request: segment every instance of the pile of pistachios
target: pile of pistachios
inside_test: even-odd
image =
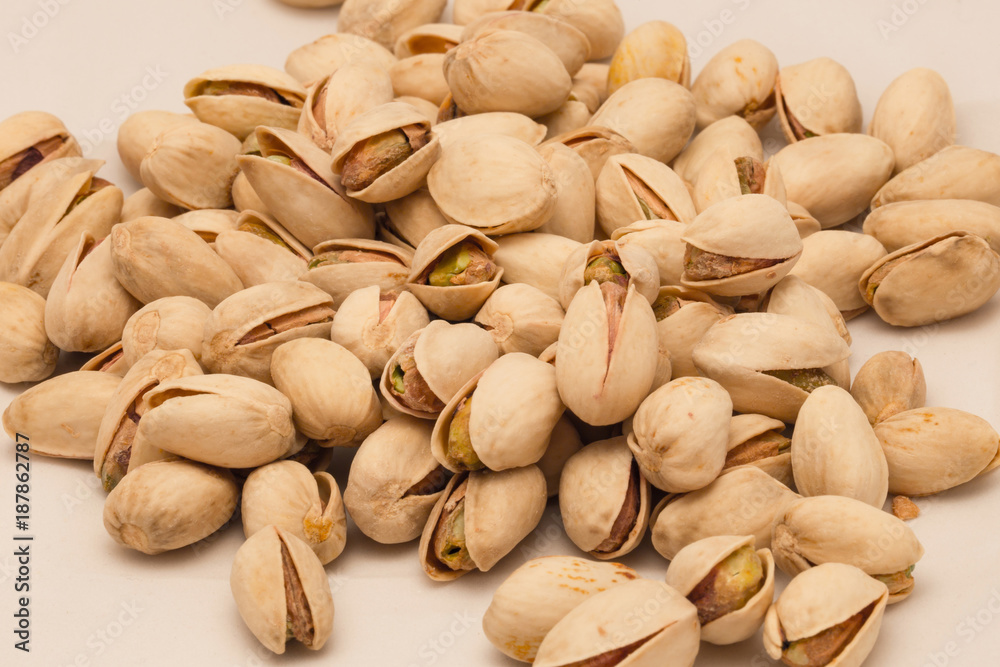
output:
[[[484,634],[505,655],[541,666],[694,665],[701,641],[729,645],[762,634],[766,652],[792,666],[861,665],[874,646],[886,607],[910,596],[924,548],[905,521],[920,511],[908,497],[940,493],[1000,467],[1000,435],[984,420],[958,409],[925,407],[926,383],[919,361],[899,351],[874,355],[851,381],[849,320],[870,309],[889,326],[912,327],[958,318],[986,304],[1000,288],[1000,156],[955,144],[956,116],[948,85],[931,69],[906,71],[885,91],[864,134],[861,104],[847,69],[827,57],[781,68],[768,47],[748,39],[723,47],[693,79],[685,37],[669,22],[651,21],[628,35],[614,0],[455,0],[454,25],[440,23],[446,0],[345,0],[339,30],[291,51],[283,71],[258,64],[211,68],[183,86],[189,114],[147,110],[129,117],[117,134],[120,159],[143,188],[128,196],[105,180],[58,117],[31,110],[0,121],[0,382],[34,382],[2,414],[7,434],[26,434],[35,454],[89,460],[107,493],[103,519],[110,539],[151,555],[192,545],[225,526],[240,503],[246,542],[233,556],[231,585],[236,608],[256,638],[277,654],[293,639],[320,650],[332,632],[333,599],[325,568],[345,550],[348,516],[369,539],[384,545],[419,541],[415,555],[427,576],[441,583],[494,567],[535,529],[552,497],[578,554],[528,560],[499,587],[483,618]],[[647,580],[619,562],[647,538],[670,563],[663,581]],[[759,133],[776,115],[788,145],[766,160]],[[93,354],[80,370],[52,377],[61,351]],[[328,474],[334,447],[354,451],[348,479]],[[288,0],[299,7],[337,5],[339,0]],[[775,600],[776,568],[792,579]]]

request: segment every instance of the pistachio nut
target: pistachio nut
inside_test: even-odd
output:
[[[888,490],[888,469],[885,455],[864,412],[847,391],[837,386],[822,386],[810,393],[799,412],[792,438],[791,455],[796,488],[804,496],[836,495],[852,498],[881,509],[886,499]]]
[[[399,37],[411,29],[425,24],[438,22],[446,6],[446,0],[406,0],[402,2],[398,0],[345,0],[338,17],[338,31],[361,36],[374,41],[391,50]]]
[[[914,567],[924,554],[924,549],[911,529],[901,520],[889,513],[856,500],[839,496],[818,496],[793,502],[774,525],[772,544],[775,560],[782,571],[793,577],[810,568],[830,562],[853,565],[887,586],[889,590],[888,604],[892,604],[908,597],[915,584],[913,574]],[[830,530],[830,525],[850,525],[850,530]]]
[[[111,397],[121,381],[120,376],[92,371],[75,371],[53,377],[28,389],[14,398],[3,412],[2,422],[4,430],[12,440],[19,434],[26,435],[31,453],[62,458],[93,460],[100,423]]]
[[[738,157],[750,157],[761,162],[764,158],[763,149],[760,137],[755,129],[741,116],[731,115],[715,122],[701,130],[673,162],[673,170],[686,182],[694,184],[705,162],[717,152],[725,151],[734,159]]]
[[[672,560],[666,572],[666,583],[697,606],[702,640],[713,644],[726,645],[743,641],[753,636],[761,626],[774,597],[774,560],[769,549],[756,549],[754,536],[715,536],[691,544],[680,550]]]
[[[241,501],[243,531],[248,539],[272,524],[301,540],[310,547],[324,565],[334,560],[343,551],[346,540],[346,517],[339,489],[333,477],[327,472],[312,473],[303,464],[293,461],[278,461],[259,468],[249,475],[243,486]]]
[[[516,138],[532,146],[537,146],[545,137],[545,127],[523,114],[511,112],[487,112],[453,119],[436,125],[434,131],[441,141],[442,149],[446,150],[457,141],[485,134],[500,134]]]
[[[122,207],[120,222],[127,222],[141,217],[152,216],[157,217],[172,218],[183,213],[185,209],[166,202],[155,195],[147,188],[142,188],[125,198]]]
[[[681,222],[686,225],[694,220],[696,213],[691,197],[683,181],[668,167],[662,163],[639,154],[624,154],[610,158],[606,163],[597,182],[597,218],[604,232],[610,236],[620,229],[641,220],[652,221],[660,220]]]
[[[687,143],[695,130],[695,99],[687,89],[677,83],[658,78],[647,78],[636,80],[624,85],[609,97],[591,119],[591,125],[610,129],[619,133],[635,146],[636,152],[664,163],[668,162],[678,155]]]
[[[719,150],[704,162],[695,181],[692,195],[694,204],[699,213],[719,202],[729,198],[752,194],[766,195],[774,199],[783,206],[787,207],[787,198],[780,167],[762,161],[753,156],[733,156],[728,148]]]
[[[0,192],[39,165],[66,157],[77,157],[82,155],[81,148],[60,119],[48,113],[40,111],[26,111],[9,117],[0,122]]]
[[[776,57],[767,47],[751,39],[744,39],[725,47],[709,60],[691,86],[691,90],[697,105],[697,123],[700,130],[717,121],[732,115],[740,116],[756,129],[762,129],[776,113],[775,86],[778,73],[778,65]]]
[[[122,332],[122,350],[126,365],[131,367],[151,350],[189,350],[196,360],[201,358],[202,340],[205,323],[211,314],[211,309],[200,300],[185,296],[175,296],[155,300],[135,312],[127,321]]]
[[[445,77],[444,70],[446,55],[442,53],[423,53],[401,59],[392,65],[388,73],[391,79],[392,87],[397,95],[416,97],[428,101],[434,105],[440,106],[450,94],[448,83]],[[424,113],[425,120],[430,121]]]
[[[562,144],[548,144],[537,150],[550,167],[555,178],[556,190],[556,206],[550,219],[538,228],[539,232],[561,235],[583,243],[589,242],[594,236],[596,188],[589,166],[576,152]]]
[[[195,462],[178,459],[150,462],[127,477],[111,491],[104,503],[103,520],[105,528],[114,540],[123,546],[153,555],[190,545],[210,535],[228,522],[236,507],[238,489],[231,473]]]
[[[300,275],[299,280],[315,285],[332,296],[334,308],[339,308],[345,299],[357,289],[374,285],[387,292],[402,289],[410,272],[411,253],[389,243],[363,239],[341,239],[321,243],[314,247],[314,256],[309,260],[306,270]]]
[[[297,129],[299,133],[310,137],[316,145],[326,151],[332,151],[337,138],[355,118],[372,109],[394,100],[393,82],[388,71],[378,64],[362,60],[349,61],[333,73],[320,79],[309,88]]]
[[[880,259],[861,276],[858,286],[865,301],[872,306],[883,321],[896,326],[919,326],[952,319],[972,312],[990,300],[1000,287],[1000,257],[982,237],[960,230],[903,248]]]
[[[651,304],[656,298],[660,282],[656,263],[651,254],[638,244],[631,244],[620,247],[616,241],[593,241],[588,244],[581,244],[566,260],[560,285],[560,302],[567,309],[580,289],[591,282],[610,283],[624,289],[634,285],[637,292]]]
[[[607,160],[612,156],[627,153],[636,153],[637,149],[630,140],[614,129],[590,124],[584,127],[552,137],[544,143],[549,144],[560,143],[576,151],[588,164],[595,182],[599,177]]]
[[[377,236],[380,240],[391,243],[407,250],[413,250],[434,229],[449,224],[425,186],[408,195],[395,201],[386,203],[378,221]]]
[[[763,311],[769,313],[790,315],[822,325],[830,325],[845,342],[850,346],[852,339],[843,316],[832,299],[824,292],[808,283],[793,272],[775,285],[767,295]]]
[[[856,374],[851,389],[851,395],[866,414],[870,424],[874,425],[901,412],[924,407],[926,399],[926,383],[922,366],[918,360],[903,352],[895,351],[883,351],[869,358]]]
[[[140,164],[140,177],[143,184],[162,200],[187,209],[226,208],[232,205],[231,189],[239,168],[236,158],[240,151],[240,141],[227,131],[210,124],[200,122],[183,124],[164,131],[155,138]]]
[[[771,158],[770,163],[780,168],[788,198],[806,208],[820,223],[824,229],[838,226],[853,219],[867,209],[872,198],[887,182],[891,176],[895,158],[890,147],[878,139],[859,134],[840,133],[812,137],[786,146]]]
[[[672,379],[700,375],[692,359],[692,351],[706,331],[724,317],[732,314],[732,309],[715,301],[707,294],[685,287],[665,286],[660,288],[659,294],[653,305],[653,311],[657,321],[656,327],[659,345],[669,359]]]
[[[249,211],[254,211],[258,213],[268,213],[267,207],[250,184],[245,172],[240,171],[233,183],[232,191],[233,205],[235,210],[240,212]]]
[[[230,585],[237,608],[246,625],[262,644],[274,653],[283,654],[288,641],[295,639],[311,650],[320,650],[331,635],[334,612],[331,589],[321,561],[307,544],[291,533],[277,526],[267,526],[246,540],[236,553],[230,577]]]
[[[1000,466],[998,448],[1000,437],[990,424],[980,417],[956,409],[931,407],[903,411],[878,423],[873,427],[888,461],[890,493],[911,496],[922,496],[937,493],[967,482]]]
[[[451,581],[473,570],[489,571],[536,527],[542,516],[547,498],[545,477],[535,465],[497,472],[486,470],[460,473],[452,477],[430,514],[420,539],[419,558],[425,572],[434,581]]]
[[[638,575],[633,569],[619,563],[603,563],[571,556],[549,556],[533,559],[520,566],[497,588],[483,617],[482,626],[487,639],[505,655],[523,662],[533,662],[540,646],[545,637],[558,622],[572,610],[598,593],[637,579]]]
[[[885,585],[872,579],[856,567],[838,563],[827,563],[806,571],[794,578],[767,612],[764,625],[764,646],[769,656],[786,664],[810,667],[845,667],[862,664],[873,648],[880,629],[888,595]]]
[[[118,341],[102,351],[96,354],[89,359],[81,366],[80,370],[87,371],[95,371],[108,373],[122,377],[127,372],[128,368],[124,361],[124,356],[122,343]]]
[[[285,70],[304,85],[308,86],[326,76],[330,75],[349,62],[370,62],[387,70],[397,59],[386,47],[364,36],[345,32],[325,35],[292,51],[288,56],[285,63]]]
[[[356,289],[343,302],[334,317],[331,330],[331,339],[351,352],[365,365],[373,379],[380,378],[388,361],[410,335],[428,325],[430,321],[426,309],[410,292],[382,292],[377,285]]]
[[[1000,207],[973,200],[940,199],[921,201],[902,201],[879,207],[865,218],[863,232],[874,237],[890,252],[944,234],[957,231],[969,231],[985,239],[994,251],[1000,252]]]
[[[619,227],[610,235],[620,249],[633,245],[646,249],[653,257],[657,265],[661,286],[679,286],[684,269],[684,256],[687,244],[681,239],[687,227],[683,222],[667,220],[647,220],[632,223],[625,227]]]
[[[293,77],[279,70],[260,65],[230,65],[209,70],[188,81],[184,87],[185,104],[193,111],[200,121],[222,128],[242,141],[260,125],[296,129],[307,93],[305,88]]]
[[[30,289],[13,283],[0,282],[0,307],[5,325],[0,331],[0,382],[10,383],[42,381],[54,372],[60,351],[48,338],[44,323],[45,299]]]
[[[130,114],[119,126],[117,136],[117,152],[129,174],[137,181],[141,181],[140,164],[158,136],[168,130],[184,125],[198,123],[199,119],[191,114],[183,114],[161,110],[144,110]]]
[[[314,255],[269,214],[248,210],[242,212],[237,219],[235,229],[220,233],[215,240],[214,247],[217,253],[233,270],[244,286],[248,287],[269,282],[297,280],[307,269],[307,265]]]
[[[653,664],[692,667],[698,652],[700,635],[697,608],[673,588],[664,583],[646,579],[637,579],[622,583],[590,597],[570,611],[551,629],[539,647],[534,664],[538,667],[554,667],[566,665],[619,665],[623,667]]]
[[[433,426],[430,422],[405,415],[390,418],[365,439],[357,451],[352,462],[344,495],[344,503],[353,520],[365,535],[382,544],[394,544],[412,541],[420,536],[434,506],[442,495],[449,479],[449,472],[432,456],[430,444]]]
[[[504,272],[504,277],[509,284],[521,283],[529,285],[556,299],[560,299],[560,289],[563,269],[569,256],[580,247],[580,243],[562,236],[538,232],[507,235],[496,239],[498,247],[494,254],[494,260]]]
[[[824,230],[804,238],[802,255],[790,274],[798,277],[827,295],[841,312],[845,320],[849,320],[863,312],[869,307],[857,288],[858,282],[867,269],[887,255],[886,249],[874,238],[846,230]]]
[[[897,77],[882,94],[873,113],[868,133],[884,142],[891,147],[896,157],[896,173],[900,172],[926,159],[955,142],[957,126],[955,108],[948,85],[939,73],[925,68],[914,68]]]
[[[567,461],[584,447],[579,433],[570,418],[564,413],[557,423],[550,436],[548,445],[542,457],[536,464],[545,475],[549,498],[558,495],[561,475]]]
[[[559,57],[569,75],[574,76],[581,70],[591,55],[591,45],[586,35],[570,23],[560,18],[537,12],[513,10],[509,11],[490,12],[467,24],[461,32],[460,41],[465,43],[483,33],[495,30],[506,30],[524,33],[534,38],[548,47]]]
[[[775,83],[776,106],[784,136],[791,143],[817,136],[840,133],[859,133],[862,129],[862,110],[853,78],[844,66],[829,58],[823,57],[781,69]]]
[[[741,414],[731,417],[726,459],[723,471],[740,466],[751,466],[759,468],[783,484],[790,487],[794,482],[791,459],[791,439],[783,435],[785,424],[779,420],[756,414]]]
[[[564,311],[557,301],[530,285],[516,283],[500,287],[489,297],[475,317],[475,322],[491,333],[502,355],[521,351],[537,358],[549,345],[556,342],[564,317]]]
[[[690,82],[690,58],[688,54],[687,42],[682,32],[674,25],[664,21],[651,21],[641,25],[623,39],[616,50],[611,62],[608,83],[608,91],[612,94],[624,85],[639,78],[656,77],[675,82],[687,87]]]
[[[1000,154],[956,145],[945,148],[931,156],[903,170],[882,186],[874,195],[870,205],[873,210],[891,203],[902,201],[946,199],[962,199],[980,201],[1000,207],[1000,189],[995,185],[1000,177]]]

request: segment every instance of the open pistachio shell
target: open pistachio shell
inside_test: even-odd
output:
[[[874,425],[901,412],[924,407],[926,399],[926,383],[922,366],[918,360],[903,352],[895,351],[887,351],[876,354],[867,360],[855,375],[851,389],[851,395],[866,414],[870,424]]]
[[[763,623],[767,611],[773,601],[775,564],[770,549],[754,549],[755,540],[753,536],[717,536],[703,539],[680,550],[672,560],[666,572],[666,583],[700,607],[698,616],[715,617],[701,625],[701,639],[712,644],[725,645],[741,642],[755,635]],[[736,570],[737,564],[726,570],[727,560],[744,547],[756,555],[757,562],[739,561],[744,566]]]
[[[51,114],[40,111],[26,111],[9,117],[0,122],[0,192],[41,164],[67,157],[77,157],[82,155],[80,146],[59,118]]]
[[[788,141],[792,143],[811,137],[839,133],[859,133],[862,128],[862,110],[853,79],[844,66],[829,58],[824,57],[780,69],[775,85],[776,105],[783,133]]]
[[[818,220],[804,207],[792,201],[788,201],[787,206],[794,223],[795,223],[800,235],[803,239],[815,233],[821,231],[822,227]]]
[[[588,244],[582,244],[570,254],[565,263],[560,286],[560,303],[567,309],[580,289],[593,280],[601,280],[590,275],[596,262],[607,262],[613,267],[612,272],[617,272],[619,265],[624,273],[622,286],[635,286],[637,292],[651,303],[656,299],[660,283],[656,263],[651,254],[638,244],[630,244],[621,246],[615,241],[593,241]]]
[[[695,219],[696,213],[691,197],[683,181],[671,169],[660,162],[637,154],[625,154],[609,158],[597,181],[597,217],[604,232],[610,236],[617,230],[641,220],[676,220],[686,225]]]
[[[462,40],[463,27],[448,23],[428,23],[408,30],[397,39],[393,47],[394,54],[399,60],[422,54],[442,54],[458,45]]]
[[[620,249],[633,245],[646,249],[653,257],[657,265],[661,286],[671,285],[679,286],[684,267],[684,255],[687,244],[681,239],[686,229],[686,224],[677,221],[663,220],[646,220],[632,223],[625,227],[618,228],[610,235]]]
[[[894,252],[904,247],[955,231],[969,231],[985,239],[994,251],[1000,252],[1000,206],[972,200],[942,199],[919,201],[902,201],[879,207],[865,218],[863,232],[872,236],[890,252]]]
[[[627,84],[611,95],[591,119],[591,125],[609,128],[619,133],[635,146],[636,152],[664,163],[668,162],[678,155],[687,143],[694,131],[695,125],[695,100],[689,91],[681,85],[660,78],[645,78]]]
[[[443,215],[425,186],[398,200],[384,204],[383,215],[379,216],[377,235],[379,239],[412,251],[431,231],[450,223]]]
[[[102,351],[96,354],[89,359],[81,366],[80,370],[85,371],[94,371],[110,373],[114,375],[124,376],[129,366],[125,363],[121,341],[118,341]]]
[[[724,471],[742,465],[748,465],[759,468],[783,484],[790,487],[794,484],[790,453],[791,440],[782,435],[786,425],[779,420],[756,414],[741,414],[733,416],[730,422],[729,438],[727,446],[727,456]]]
[[[837,333],[850,346],[852,339],[840,310],[829,296],[818,288],[811,285],[793,273],[784,278],[770,290],[764,309],[765,312],[795,316],[822,325],[830,324]]]
[[[428,325],[430,321],[426,310],[411,292],[383,293],[377,285],[356,289],[343,302],[334,317],[331,332],[331,339],[346,348],[364,363],[373,379],[380,378],[389,359],[410,335]]]
[[[544,44],[556,54],[562,62],[567,72],[572,76],[579,72],[591,55],[591,45],[586,35],[567,21],[541,13],[526,11],[504,11],[489,13],[466,25],[461,32],[461,41],[465,42],[483,33],[493,30],[506,30],[520,32],[527,34]]]
[[[692,351],[706,331],[724,317],[733,313],[730,308],[714,301],[708,294],[684,287],[672,286],[660,287],[659,295],[653,305],[654,314],[657,319],[657,333],[661,356],[664,350],[670,362],[672,379],[700,375],[692,359]]]
[[[324,242],[317,245],[305,271],[299,276],[299,280],[315,285],[329,294],[333,298],[334,308],[338,308],[351,293],[358,289],[375,285],[385,292],[402,289],[410,272],[411,253],[391,244],[367,239],[341,239]]]
[[[137,181],[141,181],[140,165],[143,159],[158,136],[169,129],[183,125],[196,123],[200,120],[192,114],[182,114],[169,111],[153,110],[145,110],[130,114],[122,123],[118,129],[117,138],[117,150],[123,164],[130,175]]]
[[[343,32],[323,36],[292,51],[286,59],[285,70],[304,85],[308,86],[318,80],[335,72],[341,67],[352,61],[364,61],[376,64],[387,70],[397,58],[385,47],[364,36]]]
[[[709,60],[693,83],[691,88],[697,107],[697,120],[700,130],[730,115],[740,115],[756,129],[762,128],[775,114],[774,88],[778,71],[777,59],[772,52],[760,43],[750,39],[744,39],[725,47]]]
[[[587,38],[591,45],[590,60],[601,60],[612,56],[625,34],[624,19],[621,11],[613,0],[549,0],[549,2],[532,2],[515,0],[508,5],[508,9],[520,9],[537,12],[564,21],[580,30]]]
[[[617,131],[610,128],[589,124],[581,128],[558,135],[547,140],[546,143],[560,143],[574,150],[586,161],[596,182],[607,160],[614,155],[637,152],[637,148],[630,141]]]
[[[45,299],[30,289],[13,283],[0,282],[0,309],[7,325],[0,333],[0,382],[11,383],[40,381],[54,373],[60,352],[48,338],[44,324]]]
[[[887,255],[885,248],[873,238],[845,230],[823,230],[804,239],[802,255],[790,274],[819,289],[832,299],[845,318],[850,319],[869,307],[857,288],[858,281],[868,268]]]
[[[389,49],[393,48],[399,37],[411,29],[424,24],[438,22],[446,6],[446,0],[410,0],[406,2],[395,0],[346,0],[341,7],[338,19],[338,28],[340,32],[363,36]]]
[[[228,263],[242,283],[247,287],[269,282],[297,280],[306,270],[308,261],[312,259],[313,253],[292,236],[277,220],[265,213],[248,210],[241,213],[236,222],[236,229],[222,232],[216,237],[214,245],[216,252]]]
[[[589,242],[594,237],[595,207],[596,195],[594,182],[587,162],[574,151],[562,144],[548,144],[537,149],[550,167],[554,176],[557,190],[556,197],[556,206],[550,219],[538,228],[539,232],[561,235],[583,243]]]
[[[388,71],[376,63],[356,59],[346,64],[330,75],[322,78],[310,87],[298,126],[298,132],[310,137],[317,146],[331,152],[340,133],[344,131],[351,121],[369,110],[393,101],[394,97],[393,83]]]
[[[194,232],[213,247],[217,236],[224,231],[236,229],[239,213],[229,209],[201,209],[178,214],[171,219]]]
[[[955,145],[944,148],[930,157],[907,168],[892,178],[874,195],[870,205],[873,210],[893,202],[919,200],[954,199],[974,200],[1000,206],[1000,189],[996,185],[1000,175],[1000,155],[991,152]]]
[[[506,281],[511,284],[522,283],[535,287],[549,296],[559,299],[563,269],[569,256],[580,248],[581,243],[558,235],[536,232],[515,234],[496,238],[498,247],[493,257],[503,271]]]
[[[772,198],[787,208],[787,196],[780,168],[774,164],[766,163],[752,156],[733,156],[730,148],[719,150],[704,162],[695,180],[692,196],[695,207],[699,213],[717,203],[726,199],[748,194],[763,194]]]
[[[537,357],[546,348],[557,340],[564,316],[564,311],[558,302],[530,285],[516,283],[503,286],[493,293],[475,317],[475,321],[490,332],[502,354],[521,352]]]
[[[188,209],[227,208],[232,204],[231,188],[239,169],[236,158],[240,151],[240,141],[227,131],[206,123],[186,123],[167,130],[156,137],[140,164],[140,176],[143,184],[162,200]]]
[[[734,159],[738,157],[751,157],[762,162],[764,158],[763,149],[760,137],[752,126],[740,116],[732,115],[713,123],[698,133],[690,143],[673,162],[673,169],[682,179],[691,184],[695,183],[704,163],[719,151],[725,151]]]

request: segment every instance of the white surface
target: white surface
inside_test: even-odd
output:
[[[238,616],[227,585],[231,559],[243,536],[238,525],[180,552],[151,557],[117,547],[102,529],[102,492],[88,464],[32,457],[32,653],[13,650],[13,445],[7,441],[0,458],[0,664],[57,667],[72,665],[218,665],[303,664],[431,666],[514,666],[486,641],[479,623],[494,588],[522,562],[537,555],[577,553],[558,527],[558,510],[552,504],[537,531],[489,574],[473,573],[452,584],[434,584],[422,574],[412,544],[386,548],[372,542],[351,525],[346,552],[328,567],[337,608],[332,639],[318,655],[295,647],[279,659],[257,643]],[[0,8],[1,118],[29,108],[57,113],[94,156],[109,161],[102,175],[131,192],[138,187],[118,163],[113,134],[127,111],[154,109],[185,111],[180,90],[188,79],[209,67],[246,61],[281,67],[289,51],[335,29],[336,10],[294,10],[271,0],[4,0]],[[768,45],[785,65],[821,56],[833,57],[853,72],[868,120],[882,89],[901,72],[918,65],[937,69],[949,81],[958,111],[960,143],[1000,152],[997,27],[1000,23],[1000,4],[987,0],[915,0],[806,3],[789,0],[717,0],[694,3],[621,0],[629,29],[651,18],[669,20],[684,30],[695,54],[695,74],[714,52],[739,38],[752,37]],[[1000,478],[994,475],[919,503],[924,514],[911,524],[928,551],[916,570],[917,588],[911,599],[888,610],[879,642],[867,665],[880,666],[982,667],[1000,662],[1000,541],[996,508],[1000,503]],[[853,371],[880,349],[901,349],[919,357],[927,374],[929,404],[968,409],[1000,427],[999,303],[996,299],[975,315],[936,327],[902,331],[883,325],[871,314],[849,323],[854,339]],[[757,667],[770,664],[758,638],[725,650],[704,646],[698,665]],[[650,577],[662,578],[666,564],[647,542],[623,561]],[[0,385],[0,407],[24,387]],[[335,472],[342,489],[346,483],[347,457],[340,456]]]

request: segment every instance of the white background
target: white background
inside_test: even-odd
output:
[[[13,446],[6,438],[0,449],[0,665],[189,665],[248,666],[281,662],[415,667],[515,665],[487,643],[479,623],[494,588],[516,567],[536,555],[578,553],[558,527],[558,510],[552,504],[537,531],[489,574],[474,573],[448,585],[431,582],[421,571],[413,544],[390,547],[376,545],[351,526],[345,553],[327,568],[334,591],[336,613],[332,638],[318,655],[295,646],[280,659],[268,653],[241,623],[227,584],[231,560],[243,537],[238,525],[179,552],[150,557],[118,547],[104,532],[101,518],[103,495],[88,463],[32,458],[31,654],[14,651]],[[148,109],[184,110],[181,91],[186,80],[211,67],[242,62],[281,67],[289,51],[335,29],[336,10],[295,10],[269,0],[3,0],[0,10],[0,118],[31,108],[58,114],[94,156],[109,161],[102,175],[132,193],[137,187],[118,162],[113,135],[127,112]],[[771,48],[783,65],[829,55],[854,73],[867,121],[882,90],[904,70],[923,65],[940,71],[951,86],[958,113],[960,143],[1000,152],[1000,52],[995,31],[1000,23],[1000,4],[989,0],[849,0],[821,3],[786,0],[716,0],[697,3],[621,0],[629,30],[650,19],[667,19],[683,29],[692,48],[695,75],[716,51],[739,38],[754,37]],[[924,514],[911,524],[928,551],[916,570],[917,588],[910,600],[888,609],[879,642],[867,665],[899,667],[980,667],[1000,663],[1000,486],[998,473],[935,498],[917,500]],[[999,302],[995,299],[975,315],[926,329],[892,329],[870,314],[849,323],[854,339],[853,371],[880,349],[901,349],[919,357],[927,375],[929,404],[968,409],[1000,427]],[[738,647],[703,649],[698,665],[769,665],[758,636]],[[650,577],[662,578],[666,564],[647,543],[623,561]],[[25,387],[0,385],[0,407]],[[334,472],[344,488],[347,457],[340,456]],[[81,361],[65,354],[66,368]]]

